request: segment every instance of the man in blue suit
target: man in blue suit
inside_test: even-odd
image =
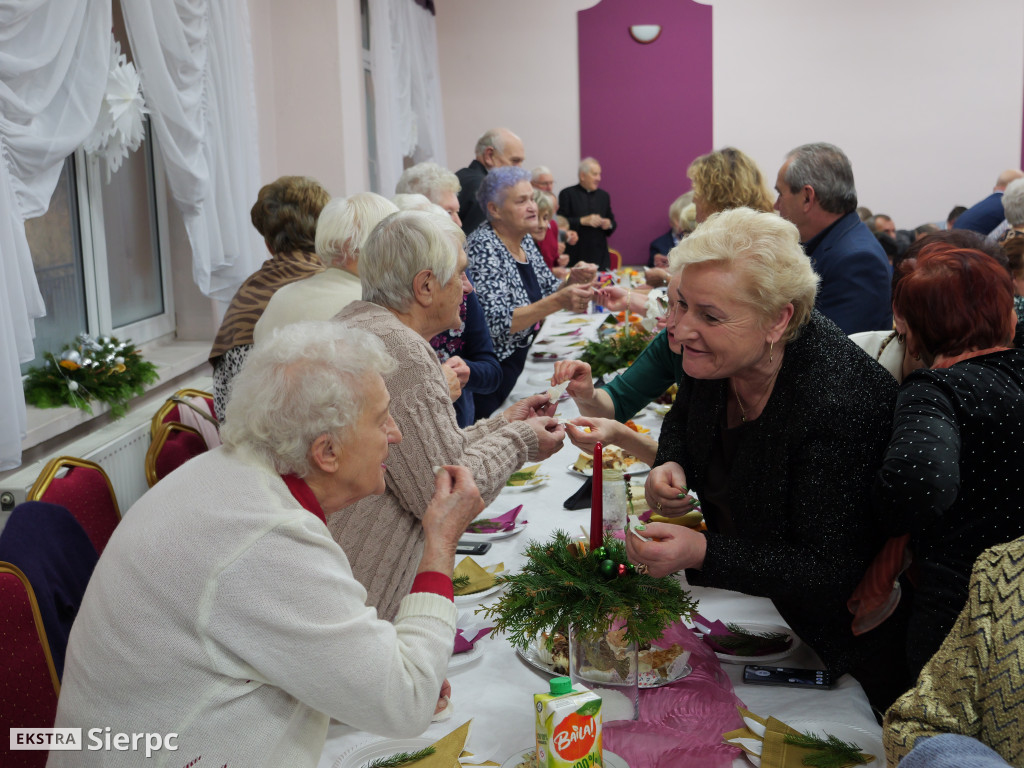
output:
[[[775,209],[797,227],[803,247],[821,280],[815,308],[831,319],[847,334],[892,328],[891,301],[891,267],[881,245],[856,213],[857,197],[850,162],[841,149],[825,142],[801,145],[789,153],[778,174],[775,188],[778,194]]]

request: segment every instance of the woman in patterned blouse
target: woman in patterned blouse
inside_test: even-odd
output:
[[[476,192],[480,204],[489,219],[472,233],[465,244],[473,279],[502,369],[502,383],[494,393],[475,396],[476,417],[488,417],[507,398],[523,368],[529,347],[544,318],[560,309],[584,312],[594,291],[590,285],[596,272],[595,265],[581,264],[573,268],[565,282],[559,281],[547,266],[530,235],[537,222],[537,206],[534,201],[529,171],[516,166],[507,166],[491,169]]]
[[[916,675],[940,645],[966,602],[972,564],[984,549],[1024,535],[1024,482],[1020,470],[1024,449],[1024,350],[1012,348],[1015,325],[1012,282],[1006,270],[993,256],[948,242],[933,242],[899,267],[901,274],[893,295],[894,324],[910,355],[921,360],[926,367],[907,374],[900,389],[893,424],[893,434],[872,490],[881,525],[891,537],[908,536],[913,559],[910,576],[914,586],[906,651],[911,673]]]

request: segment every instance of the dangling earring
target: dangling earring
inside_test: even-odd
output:
[[[770,341],[770,349],[769,360],[770,364],[773,363],[774,358],[773,354],[774,342],[774,340]]]
[[[896,336],[897,341],[900,345],[904,345],[906,341],[906,337],[905,334],[902,334],[898,332],[897,331]]]

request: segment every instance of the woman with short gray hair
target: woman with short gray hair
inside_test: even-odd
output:
[[[564,283],[555,277],[546,264],[531,236],[538,219],[529,170],[514,166],[491,169],[477,191],[478,201],[489,219],[470,234],[466,244],[476,288],[491,334],[496,354],[502,367],[502,383],[493,393],[476,396],[476,410],[479,415],[489,415],[502,404],[513,388],[524,367],[529,347],[543,319],[558,310],[585,311],[594,292],[590,285],[596,272],[594,265],[582,265],[572,270]]]
[[[368,236],[379,221],[397,210],[395,205],[382,196],[371,192],[356,194],[346,198],[333,198],[324,206],[317,221],[315,237],[316,252],[326,269],[320,273],[283,287],[274,294],[254,329],[254,340],[257,344],[268,337],[277,329],[302,320],[328,320],[349,303],[360,298],[362,290],[359,275],[359,258]]]
[[[424,546],[411,567],[418,574],[392,623],[378,618],[352,573],[348,553],[333,541],[326,522],[356,511],[354,501],[383,491],[390,448],[403,439],[388,411],[389,399],[382,376],[392,375],[397,365],[377,338],[332,321],[290,325],[253,349],[235,380],[222,433],[224,445],[186,463],[147,492],[118,525],[91,580],[71,634],[56,721],[61,728],[113,723],[127,731],[174,734],[183,761],[201,755],[213,765],[317,766],[330,719],[394,738],[421,734],[451,689],[444,680],[457,626],[451,578],[459,535],[484,504],[467,468],[447,465],[431,476],[422,521]],[[51,753],[51,766],[109,765],[109,752]],[[139,762],[139,755],[119,761]]]
[[[526,461],[546,458],[560,447],[565,431],[550,415],[554,411],[545,394],[526,399],[491,418],[460,430],[441,365],[428,341],[439,332],[459,325],[459,305],[468,284],[464,274],[468,260],[461,246],[465,235],[448,217],[417,211],[400,211],[383,220],[370,236],[361,261],[363,300],[348,305],[336,319],[376,335],[400,365],[396,371],[384,377],[392,399],[392,415],[406,438],[392,450],[386,475],[386,492],[381,496],[362,500],[348,514],[332,517],[331,532],[352,558],[353,573],[367,588],[370,602],[385,619],[393,616],[415,575],[415,563],[424,543],[420,519],[430,500],[429,494],[435,465],[460,464],[470,468],[486,503],[493,501],[511,474]]]

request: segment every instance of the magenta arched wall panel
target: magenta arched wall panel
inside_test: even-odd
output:
[[[609,192],[618,227],[609,244],[621,252],[626,263],[647,263],[649,242],[669,229],[667,210],[673,199],[691,188],[685,172],[693,158],[712,150],[712,7],[685,0],[603,0],[597,6],[578,12],[580,88],[580,139],[582,156],[594,156],[602,164],[602,187]],[[629,27],[638,24],[659,24],[663,30],[652,44],[639,44],[630,37]]]

